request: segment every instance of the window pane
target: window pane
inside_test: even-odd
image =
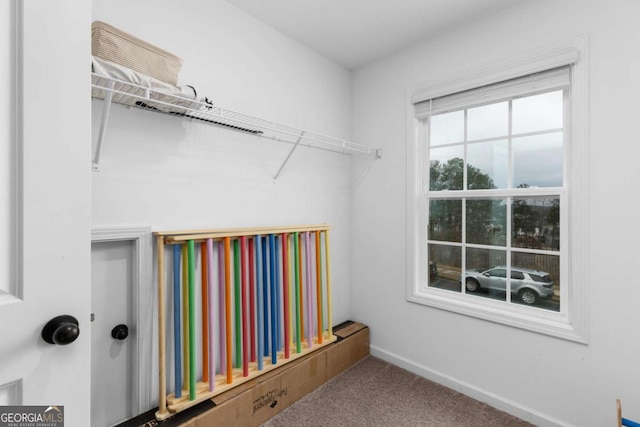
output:
[[[474,248],[467,248],[466,253],[465,292],[471,294],[506,301],[506,252],[504,251]]]
[[[467,113],[467,140],[473,140],[497,137],[505,137],[508,133],[508,102],[500,102],[502,103],[491,104],[475,108],[469,109]]]
[[[428,240],[434,240],[456,242],[461,242],[462,218],[462,200],[431,200],[429,204],[429,225]]]
[[[507,188],[508,160],[508,144],[507,140],[470,144],[467,149],[467,188],[471,190],[474,189],[486,189]]]
[[[512,279],[521,280],[525,278],[525,276],[523,272],[518,270],[514,270],[512,269],[511,273],[511,277]]]
[[[461,292],[461,285],[459,282],[459,278],[461,271],[461,247],[432,244],[428,245],[429,261],[430,265],[429,270],[429,286],[459,292]]]
[[[432,116],[430,120],[430,146],[434,146],[458,142],[462,142],[464,139],[464,111],[458,111],[454,112],[436,115]]]
[[[431,191],[448,190],[463,190],[464,150],[462,145],[453,147],[446,147],[430,149],[430,182],[429,187]]]
[[[512,127],[512,132],[515,134],[553,129],[558,129],[563,128],[563,91],[556,91],[543,94],[516,99],[513,100]]]
[[[525,279],[519,280],[512,280],[512,302],[522,304],[530,305],[554,311],[559,311],[560,307],[560,275],[559,256],[516,252],[512,252],[512,271],[521,271]]]
[[[563,132],[553,133],[513,139],[513,188],[532,187],[554,187],[563,185]]]
[[[560,199],[557,197],[532,197],[530,198],[514,198],[512,201],[512,246],[520,248],[538,249],[560,251]]]
[[[560,311],[560,195],[564,194],[565,139],[570,135],[565,133],[565,90],[554,91],[530,96],[514,96],[501,102],[474,100],[465,105],[462,98],[451,99],[460,110],[431,116],[428,120],[428,164],[423,163],[424,168],[429,167],[429,186],[424,193],[428,217],[427,244],[428,255],[422,262],[428,277],[423,281],[427,286],[470,295],[463,298],[495,307],[501,305],[497,301],[519,304],[521,309],[530,310],[528,306],[553,311]],[[535,191],[523,191],[524,187],[540,189]]]
[[[466,201],[466,243],[500,246],[506,246],[506,201],[503,199],[474,199]]]

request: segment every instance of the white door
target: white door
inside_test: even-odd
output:
[[[88,427],[90,422],[90,243],[91,239],[90,96],[90,2],[85,0],[1,0],[0,5],[0,167],[0,269],[0,405],[64,405],[65,427]],[[71,315],[79,321],[79,337],[68,345],[47,344],[40,335],[46,322],[59,315]],[[74,328],[67,328],[69,337]]]
[[[121,241],[97,242],[92,244],[91,257],[92,318],[91,327],[92,335],[91,358],[91,396],[92,402],[91,427],[104,427],[114,425],[133,416],[133,376],[137,374],[133,368],[134,331],[132,325],[134,262],[134,244],[130,239]]]

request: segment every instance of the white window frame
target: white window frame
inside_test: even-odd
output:
[[[587,299],[589,278],[588,271],[588,177],[588,38],[584,36],[525,53],[488,67],[475,69],[453,77],[449,76],[422,84],[408,91],[407,108],[407,243],[407,297],[408,301],[454,312],[527,330],[586,344],[588,340],[587,318],[588,314]],[[563,230],[562,244],[566,247],[561,295],[562,310],[557,312],[471,296],[425,286],[428,277],[426,251],[427,247],[426,222],[427,202],[423,190],[428,168],[424,167],[427,156],[425,142],[426,122],[416,118],[415,104],[424,101],[571,64],[571,89],[570,120],[565,131],[570,135],[565,148],[566,209],[568,229]]]

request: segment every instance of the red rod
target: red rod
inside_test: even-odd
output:
[[[290,318],[289,309],[289,272],[288,265],[289,267],[288,254],[288,238],[286,233],[282,233],[282,243],[283,257],[282,261],[283,283],[284,327],[284,356],[287,360],[290,356],[290,327],[289,316]]]

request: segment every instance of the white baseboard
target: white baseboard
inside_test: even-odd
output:
[[[503,397],[487,391],[450,376],[426,367],[393,353],[370,344],[370,354],[385,361],[402,368],[422,377],[447,387],[486,404],[499,410],[541,427],[574,427],[573,425],[558,419],[551,417]]]

